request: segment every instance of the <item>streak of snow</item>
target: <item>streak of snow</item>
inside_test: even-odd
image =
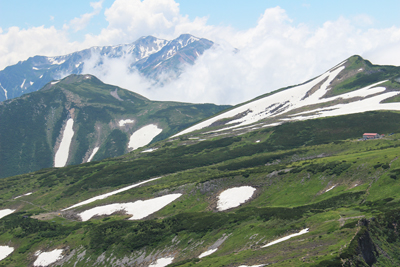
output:
[[[335,185],[325,191],[325,193],[331,190],[337,186]]]
[[[43,73],[39,78],[41,79],[43,77]]]
[[[149,267],[164,267],[170,264],[171,264],[174,259],[174,257],[167,257],[165,258],[156,259],[158,260],[156,262],[149,265]]]
[[[32,192],[30,192],[16,197],[13,199],[17,199],[24,196],[28,196],[32,194]]]
[[[258,143],[262,140],[257,140],[256,143]]]
[[[266,265],[267,264],[262,264],[260,265],[251,265],[253,266],[241,265],[237,267],[261,267]]]
[[[94,197],[84,201],[80,202],[62,210],[63,211],[64,211],[81,206],[88,204],[97,200],[105,199],[106,198],[113,195],[126,191],[139,186],[146,183],[156,180],[161,178],[162,177],[157,177],[141,182],[125,187],[122,188],[111,192]]]
[[[22,90],[25,84],[26,80],[25,78],[20,86],[20,87]]]
[[[162,132],[162,129],[158,128],[158,126],[153,124],[151,124],[145,126],[134,132],[131,136],[129,141],[128,148],[134,150],[138,148],[142,147],[150,143],[154,138],[155,137]]]
[[[64,167],[66,164],[68,159],[71,142],[74,135],[73,126],[74,122],[72,118],[69,118],[67,122],[64,131],[60,145],[58,150],[55,155],[54,164],[55,167]]]
[[[85,211],[79,214],[83,221],[87,221],[94,216],[99,215],[110,215],[116,212],[120,211],[124,211],[128,214],[133,216],[128,220],[137,220],[142,219],[161,209],[181,196],[183,194],[177,193],[179,194],[171,194],[143,201],[139,200],[135,202],[125,203],[117,203],[101,206],[96,207]]]
[[[253,194],[256,189],[252,187],[248,186],[242,186],[240,187],[236,187],[228,189],[224,191],[220,194],[218,198],[217,208],[220,212],[221,211],[236,207],[245,202],[252,197]]]
[[[0,210],[0,219],[14,212],[16,210],[6,209],[2,209],[4,210]]]
[[[202,258],[210,255],[218,250],[218,248],[214,248],[216,249],[211,249],[206,251],[201,254],[200,254],[198,258]]]
[[[48,61],[53,65],[58,65],[62,64],[67,60],[63,59],[65,60],[58,60],[54,58],[48,58]]]
[[[358,71],[358,72],[363,71],[363,68],[360,68]]]
[[[99,148],[100,147],[95,147],[92,152],[92,153],[89,158],[87,162],[91,162],[91,161],[96,153],[98,152]]]
[[[6,89],[1,85],[1,84],[0,82],[0,86],[3,90],[5,94],[6,100],[8,99],[7,93],[8,93]]]
[[[57,84],[59,81],[60,80],[51,82],[51,85]]]
[[[14,248],[13,247],[5,246],[0,246],[0,261],[4,259],[14,251]]]
[[[301,235],[309,232],[309,228],[307,228],[302,230],[298,233],[297,233],[290,235],[287,236],[274,241],[267,244],[261,247],[263,248],[268,247],[275,244],[285,241],[293,237]]]
[[[159,62],[154,68],[158,67],[162,62]]]
[[[120,128],[121,127],[127,124],[131,124],[134,123],[134,120],[130,119],[125,119],[127,120],[120,120],[119,123]]]
[[[34,67],[31,68],[34,70],[40,70],[38,68]]]
[[[55,250],[48,252],[41,252],[38,256],[36,260],[33,264],[33,266],[47,266],[63,258],[62,254],[63,250],[61,249],[55,249]]]
[[[158,149],[159,148],[149,148],[151,149],[144,150],[140,153],[149,153],[154,151]]]

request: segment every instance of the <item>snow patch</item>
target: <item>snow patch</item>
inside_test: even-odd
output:
[[[7,93],[8,93],[6,89],[1,85],[1,84],[0,82],[0,86],[3,90],[5,94],[6,100],[8,99]]]
[[[214,248],[216,249],[211,249],[206,251],[201,254],[200,254],[198,258],[202,258],[210,255],[218,250],[218,248]]]
[[[14,212],[16,210],[6,209],[2,209],[4,210],[0,210],[0,219]]]
[[[335,185],[325,191],[325,193],[331,190],[337,186]]]
[[[64,131],[60,145],[58,150],[55,155],[54,164],[55,167],[64,167],[66,164],[68,159],[71,142],[74,135],[73,126],[74,122],[72,118],[69,118],[67,122]]]
[[[151,149],[144,150],[140,153],[149,153],[154,151],[158,149],[159,148],[149,148]]]
[[[51,85],[57,84],[59,81],[59,80],[57,81],[53,81],[52,80]]]
[[[149,265],[149,267],[164,267],[170,264],[171,264],[174,259],[174,257],[167,257],[165,258],[156,259],[158,260],[156,262]]]
[[[236,207],[245,202],[252,197],[253,194],[256,189],[250,186],[242,186],[240,187],[236,187],[228,189],[222,192],[218,197],[217,210],[221,211]]]
[[[39,78],[41,79],[43,77],[43,73]]]
[[[128,144],[128,148],[134,150],[138,148],[142,147],[150,143],[153,139],[155,137],[162,132],[162,129],[158,128],[158,126],[153,124],[151,124],[145,126],[134,132],[131,136]]]
[[[98,152],[99,148],[100,147],[95,147],[92,152],[92,153],[89,158],[87,162],[91,162],[91,161],[96,153]]]
[[[40,70],[38,68],[34,67],[31,68],[34,70]]]
[[[48,61],[53,65],[58,65],[62,64],[67,60],[63,59],[65,60],[58,60],[54,58],[48,58]]]
[[[31,87],[34,83],[35,82],[30,81],[30,82]]]
[[[134,120],[130,119],[125,119],[127,120],[120,120],[119,123],[120,128],[121,127],[127,124],[131,124],[134,123]]]
[[[298,233],[297,233],[290,235],[287,236],[274,241],[267,244],[261,247],[263,248],[279,243],[287,240],[293,237],[301,235],[309,232],[309,228],[307,228],[302,230]]]
[[[47,266],[63,258],[63,256],[61,255],[63,251],[62,249],[55,249],[55,250],[48,252],[41,252],[37,253],[39,254],[36,260],[33,264],[35,266]]]
[[[237,267],[261,267],[266,265],[267,264],[262,264],[260,265],[251,265],[253,266],[241,265]]]
[[[28,196],[32,194],[32,192],[30,192],[16,197],[13,199],[17,199],[24,196]]]
[[[142,182],[125,187],[122,188],[111,192],[94,197],[84,201],[80,202],[62,210],[63,211],[65,211],[74,208],[84,205],[88,204],[97,200],[104,199],[110,196],[126,191],[139,186],[146,183],[162,178],[160,177],[156,177]]]
[[[5,246],[0,246],[0,261],[4,259],[14,251],[14,248],[13,247]]]
[[[121,211],[125,211],[126,214],[133,215],[129,220],[137,220],[142,219],[161,209],[181,196],[183,194],[177,193],[179,194],[171,194],[143,201],[139,200],[134,202],[126,203],[117,203],[101,206],[96,207],[85,211],[79,214],[83,221],[87,221],[94,216],[99,215],[110,215],[116,212]]]
[[[258,143],[262,140],[257,140],[256,143]]]
[[[24,79],[20,87],[22,90],[24,86],[25,85],[26,79]]]

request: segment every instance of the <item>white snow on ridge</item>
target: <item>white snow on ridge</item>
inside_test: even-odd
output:
[[[16,210],[8,209],[2,209],[4,210],[0,210],[0,219],[14,212]]]
[[[218,248],[214,248],[216,249],[211,249],[204,252],[198,256],[198,258],[202,258],[210,255],[218,250]]]
[[[188,128],[172,137],[179,136],[193,131],[202,129],[221,119],[232,118],[239,114],[244,114],[242,117],[228,122],[225,128],[213,132],[237,128],[252,124],[262,119],[269,118],[284,114],[299,108],[307,106],[329,102],[341,99],[349,99],[357,97],[365,98],[359,101],[355,101],[345,104],[340,104],[334,105],[324,108],[316,109],[296,114],[290,118],[282,119],[282,121],[291,120],[303,120],[324,117],[358,113],[375,110],[400,110],[400,105],[397,103],[379,103],[383,100],[398,94],[400,92],[387,92],[383,93],[386,89],[383,87],[376,87],[385,81],[379,82],[348,93],[328,98],[322,98],[327,92],[330,84],[335,78],[345,67],[341,64],[311,81],[305,84],[296,86],[246,104],[219,115]],[[306,97],[310,90],[319,83],[322,83],[319,89]],[[280,124],[282,122],[277,122],[269,126]],[[317,114],[303,115],[310,113],[315,113]],[[372,96],[379,93],[381,95]]]
[[[59,81],[60,80],[51,82],[51,85],[57,84]]]
[[[58,150],[55,155],[54,164],[55,167],[64,167],[66,164],[68,159],[71,142],[74,134],[73,127],[74,122],[72,118],[69,118],[67,122],[64,131],[60,145]]]
[[[161,178],[162,177],[157,177],[155,178],[154,178],[141,182],[128,186],[122,188],[111,192],[94,197],[84,201],[80,202],[62,210],[63,211],[64,211],[81,206],[88,204],[97,200],[104,199],[110,196],[126,191],[139,186],[146,183],[156,180]]]
[[[134,120],[130,119],[125,119],[127,120],[120,120],[119,123],[120,128],[121,127],[127,125],[125,124],[130,124],[134,123]]]
[[[87,161],[87,162],[91,162],[91,161],[96,153],[98,152],[99,148],[100,147],[95,147],[92,152],[88,160]]]
[[[183,194],[177,193],[179,194],[171,194],[143,201],[139,200],[135,202],[125,203],[117,203],[101,206],[96,207],[85,211],[79,214],[83,221],[87,221],[94,216],[99,215],[110,215],[116,212],[121,211],[125,211],[126,214],[133,215],[129,220],[137,220],[142,219],[161,209],[181,196]]]
[[[54,58],[47,58],[49,62],[53,65],[58,65],[62,64],[67,60],[63,59],[65,60],[58,60]]]
[[[14,248],[13,247],[5,246],[0,246],[0,261],[4,259],[14,251]]]
[[[128,144],[128,148],[134,150],[138,148],[142,147],[150,143],[154,138],[155,137],[162,132],[162,129],[157,126],[158,125],[151,124],[143,127],[136,131],[131,135],[130,140]]]
[[[248,186],[243,186],[239,187],[236,187],[228,189],[222,192],[218,197],[217,210],[221,211],[236,207],[245,202],[252,197],[253,194],[256,189],[252,187]]]
[[[62,254],[63,250],[61,249],[55,249],[55,250],[48,252],[40,252],[36,254],[39,254],[36,260],[33,264],[33,266],[47,266],[63,258]]]
[[[279,243],[287,240],[293,237],[301,235],[309,232],[309,228],[307,228],[302,230],[298,233],[297,233],[290,235],[287,236],[274,241],[267,244],[261,247],[263,248]]]
[[[174,259],[174,257],[167,257],[165,258],[156,259],[158,260],[156,262],[149,265],[149,267],[164,267],[170,264],[171,264]]]
[[[30,195],[33,193],[31,192],[15,197],[14,199],[17,199],[21,197]]]

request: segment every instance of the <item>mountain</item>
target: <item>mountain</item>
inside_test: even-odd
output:
[[[71,74],[82,74],[85,62],[94,56],[99,56],[100,61],[95,64],[102,65],[105,58],[125,58],[131,62],[130,66],[132,70],[137,70],[145,76],[155,79],[163,72],[174,72],[179,74],[179,68],[182,63],[191,64],[202,54],[213,45],[213,42],[202,38],[198,38],[188,34],[184,34],[173,40],[169,41],[149,36],[141,38],[131,44],[127,44],[115,46],[94,47],[67,55],[50,57],[42,56],[35,56],[8,67],[0,71],[0,101],[14,98],[40,89],[51,81],[60,79]]]
[[[187,129],[176,135],[177,136],[200,130],[210,135],[235,134],[251,131],[254,127],[259,128],[274,126],[290,121],[295,121],[357,113],[376,110],[400,110],[399,100],[400,80],[400,67],[374,65],[358,56],[353,56],[334,67],[318,77],[299,85],[281,89],[259,97],[203,122]]]
[[[0,256],[0,266],[233,266],[399,266],[400,235],[398,229],[400,222],[400,161],[399,156],[400,136],[400,113],[397,108],[396,97],[389,92],[397,90],[398,67],[374,66],[359,57],[352,57],[321,76],[298,86],[282,89],[238,106],[199,123],[205,127],[192,128],[185,134],[155,142],[118,157],[59,168],[49,168],[26,174],[0,179]],[[355,94],[360,103],[368,99],[375,104],[377,95],[383,98],[372,111],[356,110],[335,116],[320,116],[316,118],[298,119],[300,112],[313,112],[315,116],[326,111],[324,104],[336,109],[354,102],[352,98],[344,98],[348,94]],[[278,94],[285,90],[291,99],[285,111],[279,111],[267,117],[263,112],[253,125],[231,125],[225,122],[246,118],[257,109],[268,110],[277,100],[270,97]],[[247,106],[248,112],[222,120],[219,116]],[[358,63],[370,68],[364,75],[352,74],[351,65],[357,68]],[[301,105],[306,92],[317,100],[318,109],[313,105]],[[364,140],[363,133],[385,133],[379,139]],[[362,89],[366,86],[380,82],[383,77],[385,89]],[[345,88],[342,99],[336,98],[334,88]],[[394,110],[377,110],[387,102],[393,103]],[[297,88],[301,97],[291,100],[293,88]],[[277,119],[291,118],[288,114],[294,114],[292,121]],[[367,97],[359,95],[366,90]],[[281,95],[283,103],[289,100]],[[341,87],[334,87],[335,80]],[[337,68],[343,68],[335,75]],[[324,102],[326,98],[335,100]]]
[[[71,75],[61,80],[48,83],[42,90],[9,100],[0,103],[0,174],[1,178],[55,166],[60,167],[88,162],[121,155],[151,142],[164,139],[198,121],[229,107],[210,104],[195,104],[172,102],[152,101],[140,95],[112,85],[105,84],[92,75]]]

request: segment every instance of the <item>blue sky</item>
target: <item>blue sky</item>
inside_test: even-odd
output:
[[[372,25],[376,28],[386,28],[394,26],[400,26],[400,17],[398,13],[400,9],[400,1],[361,1],[357,0],[347,1],[340,0],[334,1],[288,0],[284,1],[272,0],[268,1],[262,0],[245,1],[241,0],[204,0],[200,1],[186,0],[178,0],[181,14],[188,15],[191,20],[197,17],[208,17],[208,24],[214,25],[231,26],[238,30],[244,30],[256,26],[258,18],[262,15],[265,9],[278,6],[286,10],[287,14],[295,24],[304,23],[311,27],[317,27],[328,21],[335,20],[342,16],[352,19],[358,17],[370,20],[371,25],[359,25],[364,28]],[[93,10],[89,3],[94,1],[74,0],[38,0],[34,1],[28,0],[0,0],[0,29],[6,30],[10,27],[29,28],[43,25],[47,27],[54,26],[60,30],[70,20],[85,13],[89,13]],[[85,33],[99,34],[102,28],[107,26],[103,12],[113,4],[114,0],[104,0],[102,4],[103,10],[93,18],[85,30],[78,33],[70,33],[72,40],[82,40]]]
[[[296,0],[279,1],[275,0],[252,1],[226,0],[204,0],[200,1],[186,0],[38,0],[0,0],[0,69],[36,55],[54,56],[67,54],[94,46],[115,45],[133,42],[142,36],[151,35],[163,39],[172,40],[181,34],[186,33],[211,40],[219,44],[199,58],[194,66],[187,66],[180,78],[161,88],[153,88],[149,92],[149,82],[134,74],[122,71],[115,72],[111,69],[96,70],[86,69],[87,73],[95,74],[102,80],[140,93],[152,99],[235,104],[278,88],[303,82],[318,75],[352,55],[358,54],[376,64],[400,65],[400,0],[379,1],[341,0],[334,1]],[[123,66],[127,60],[110,64],[114,66]],[[188,92],[188,87],[201,93],[197,95]],[[240,53],[232,53],[236,48]]]

